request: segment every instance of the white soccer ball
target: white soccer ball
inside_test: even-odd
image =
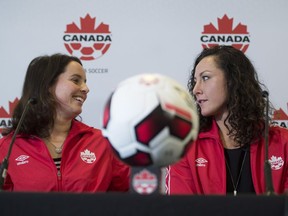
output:
[[[182,157],[186,150],[196,138],[198,134],[199,122],[196,106],[194,100],[187,90],[177,82],[169,77],[158,74],[140,74],[127,79],[120,83],[107,102],[105,106],[103,118],[103,126],[102,130],[103,134],[109,141],[119,158],[126,163],[132,166],[150,166],[152,165],[162,167],[176,162]]]

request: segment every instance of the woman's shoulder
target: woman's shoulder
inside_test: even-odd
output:
[[[7,134],[9,135],[1,136],[0,139],[0,158],[4,157],[4,152],[6,153],[8,150],[11,140],[11,134]],[[1,164],[1,160],[0,162]]]
[[[288,134],[288,128],[284,127],[274,124],[273,123],[270,127],[270,131],[279,132]]]
[[[75,131],[75,130],[79,132],[79,131],[86,132],[84,131],[90,132],[88,131],[93,132],[97,132],[101,131],[101,130],[87,124],[81,121],[75,120],[73,120],[71,130]]]
[[[284,139],[288,142],[288,129],[284,127],[277,125],[271,125],[270,127],[269,136],[279,137],[280,139],[280,137]]]
[[[1,134],[0,135],[0,145],[1,145],[6,142],[10,142],[11,138],[12,138],[12,134],[10,133],[4,136]]]
[[[88,125],[80,121],[73,121],[71,129],[69,133],[69,137],[80,137],[91,140],[95,140],[95,139],[99,141],[99,142],[105,140],[104,138],[101,130],[94,127]]]

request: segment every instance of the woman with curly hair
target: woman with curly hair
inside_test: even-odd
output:
[[[254,66],[244,53],[231,46],[216,46],[208,49],[204,49],[196,59],[188,84],[189,91],[194,97],[197,104],[200,120],[200,129],[198,137],[182,160],[168,168],[167,182],[168,194],[232,194],[236,195],[245,193],[262,194],[266,192],[266,188],[264,168],[265,158],[265,130],[266,102],[263,92],[264,85],[259,80]],[[284,193],[288,188],[287,162],[288,148],[288,130],[281,127],[269,126],[269,160],[272,170],[272,182],[276,193]]]

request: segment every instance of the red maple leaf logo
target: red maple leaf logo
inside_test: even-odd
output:
[[[66,29],[65,33],[111,33],[109,30],[109,26],[105,24],[102,21],[96,28],[95,25],[96,21],[96,17],[92,18],[91,17],[88,13],[85,18],[80,17],[80,28],[73,22],[72,24],[68,24],[66,27]]]
[[[280,110],[276,110],[274,111],[272,119],[275,120],[288,120],[288,115],[284,112],[282,108],[278,109]]]
[[[152,173],[145,169],[144,170],[134,176],[135,179],[148,180],[154,180],[158,178]]]
[[[9,109],[7,112],[2,105],[0,108],[0,119],[1,117],[0,125],[0,139],[1,137],[2,129],[11,125],[10,124],[9,122],[12,116],[13,111],[17,104],[18,104],[19,100],[18,98],[14,98],[16,99],[12,102],[9,101]]]
[[[239,34],[248,34],[247,30],[247,26],[243,25],[240,22],[233,30],[233,18],[229,19],[227,15],[225,14],[222,18],[222,19],[217,18],[218,22],[218,30],[211,22],[209,25],[205,25],[204,27],[204,31],[201,33],[205,33],[222,34],[232,34],[230,33]]]
[[[0,108],[0,118],[11,118],[13,111],[19,101],[19,99],[18,98],[14,98],[16,99],[12,102],[9,101],[9,111],[7,112],[2,105]]]
[[[240,23],[234,28],[233,27],[233,18],[229,18],[226,14],[221,18],[217,18],[217,21],[218,27],[215,26],[211,23],[207,25],[204,25],[204,31],[201,33],[203,34],[201,38],[203,48],[207,48],[212,47],[216,45],[224,44],[231,45],[236,48],[242,51],[242,52],[246,52],[250,44],[246,42],[250,42],[248,35],[249,33],[247,30],[247,26]]]

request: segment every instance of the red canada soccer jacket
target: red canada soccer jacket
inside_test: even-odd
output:
[[[30,191],[47,192],[52,191],[87,192],[122,191],[127,191],[129,187],[129,175],[130,169],[116,158],[110,146],[107,141],[102,135],[100,130],[88,126],[78,121],[73,121],[71,129],[64,143],[63,148],[60,173],[58,172],[51,156],[44,142],[37,137],[31,136],[17,135],[9,160],[8,173],[4,186],[4,190],[17,191]],[[11,141],[11,134],[0,139],[0,158],[1,162],[7,154],[10,141]]]
[[[169,194],[213,194],[226,195],[226,171],[224,151],[218,132],[216,122],[214,122],[211,131],[199,133],[198,139],[193,144],[185,156],[177,163],[168,167],[168,172],[166,180],[167,192]],[[273,185],[276,193],[280,194],[288,189],[288,166],[287,162],[288,154],[288,130],[283,128],[273,126],[270,128],[269,135],[269,153],[268,158],[271,164]],[[261,194],[265,193],[265,177],[264,173],[265,153],[265,142],[263,137],[259,143],[253,143],[250,148],[250,163],[253,183],[256,194]]]

